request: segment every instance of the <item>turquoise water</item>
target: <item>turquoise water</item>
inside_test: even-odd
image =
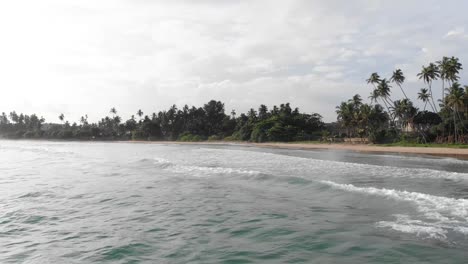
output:
[[[308,151],[229,146],[108,143],[81,143],[0,141],[0,263],[466,263],[468,258],[468,162],[454,159],[386,154],[373,155],[361,153],[322,150]]]

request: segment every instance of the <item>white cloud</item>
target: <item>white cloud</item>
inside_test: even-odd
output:
[[[213,98],[225,101],[227,108],[235,108],[240,112],[263,103],[271,105],[288,101],[308,112],[315,111],[324,115],[329,121],[335,119],[335,105],[358,92],[366,99],[369,91],[364,81],[371,72],[377,71],[386,76],[399,64],[408,76],[408,88],[414,95],[421,84],[413,77],[421,66],[444,55],[459,57],[468,64],[468,57],[464,51],[468,39],[462,38],[464,30],[456,25],[467,25],[468,19],[463,12],[468,4],[458,2],[444,6],[446,12],[439,12],[438,2],[432,0],[423,6],[416,2],[359,0],[354,2],[336,0],[326,1],[215,1],[211,0],[195,1],[102,0],[96,1],[47,0],[41,1],[21,0],[5,2],[0,10],[0,67],[1,111],[39,112],[52,121],[57,121],[58,114],[64,112],[72,121],[87,113],[93,120],[107,113],[109,108],[115,106],[124,117],[128,117],[141,107],[145,113],[160,110],[174,104],[201,104]]]
[[[464,33],[465,33],[464,29],[463,27],[459,27],[449,31],[445,36],[447,38],[455,37],[466,36]]]

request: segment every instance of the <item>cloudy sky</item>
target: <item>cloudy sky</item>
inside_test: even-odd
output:
[[[405,88],[413,98],[423,85],[415,76],[423,64],[440,59],[443,55],[459,57],[466,65],[462,82],[468,83],[468,28],[468,1],[399,0],[385,1],[371,0],[283,1],[187,0],[41,0],[2,1],[0,8],[0,112],[14,110],[27,113],[40,113],[49,121],[57,122],[59,113],[64,113],[67,120],[76,121],[82,115],[87,114],[94,120],[107,114],[112,106],[126,119],[140,108],[146,113],[162,110],[173,104],[200,105],[211,99],[223,100],[227,110],[245,111],[262,103],[268,105],[290,102],[304,111],[321,113],[327,121],[335,120],[335,105],[359,92],[366,99],[371,89],[364,80],[375,71],[387,77],[395,67],[401,68],[409,78]],[[395,97],[402,95],[395,89]]]

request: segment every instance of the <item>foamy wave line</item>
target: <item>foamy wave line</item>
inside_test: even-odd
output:
[[[466,173],[450,172],[430,169],[414,168],[409,168],[389,166],[383,166],[377,165],[346,162],[322,160],[313,160],[313,165],[319,165],[321,169],[328,171],[331,166],[337,171],[343,173],[349,173],[351,169],[356,169],[362,173],[368,173],[374,176],[384,177],[403,178],[440,179],[461,180],[468,181],[468,174]]]
[[[200,166],[178,165],[173,163],[166,159],[160,158],[154,158],[155,162],[161,167],[175,173],[190,173],[193,175],[199,176],[201,174],[205,175],[206,174],[233,174],[256,175],[260,175],[262,172],[251,170],[247,170],[231,168],[223,167],[208,167]]]
[[[462,223],[442,222],[426,222],[424,221],[411,219],[408,215],[395,215],[396,219],[395,221],[381,221],[375,224],[379,228],[388,228],[404,233],[409,233],[417,235],[419,237],[435,239],[446,240],[448,232],[455,232],[460,233],[464,235],[468,235],[468,227]]]
[[[409,168],[358,163],[309,158],[290,156],[273,153],[258,152],[249,150],[214,149],[202,148],[193,151],[214,152],[221,154],[228,154],[237,158],[244,159],[248,162],[252,160],[256,160],[258,164],[266,161],[267,165],[272,163],[291,164],[288,169],[292,171],[297,170],[302,173],[304,169],[312,171],[317,175],[330,172],[329,168],[333,167],[335,172],[347,174],[355,170],[359,172],[369,173],[373,176],[384,177],[403,178],[444,179],[468,181],[468,173],[462,173],[420,168]],[[437,162],[444,159],[434,159]],[[466,161],[458,161],[462,163],[466,163]],[[422,160],[423,158],[414,157]],[[240,155],[231,155],[234,153]]]
[[[42,146],[7,146],[1,146],[2,150],[3,149],[26,152],[40,153],[47,154],[75,154],[74,152],[70,151],[61,150],[54,148]]]
[[[421,193],[395,190],[389,189],[382,189],[371,187],[357,187],[351,184],[341,184],[330,181],[319,181],[336,189],[351,192],[377,196],[398,201],[410,202],[415,204],[418,211],[423,214],[425,220],[414,220],[405,215],[396,215],[396,221],[381,221],[375,224],[379,228],[390,228],[399,232],[416,234],[419,237],[435,239],[441,240],[445,240],[449,231],[457,232],[468,235],[468,200],[464,199],[457,199],[432,195]]]
[[[426,238],[442,240],[446,240],[447,238],[448,229],[453,229],[451,230],[457,231],[457,227],[452,227],[438,223],[432,223],[426,222],[419,220],[415,220],[411,219],[406,215],[395,215],[397,221],[381,221],[375,224],[379,228],[389,228],[403,233],[407,233],[414,234],[419,237]]]
[[[468,200],[464,199],[457,199],[430,195],[421,193],[395,190],[389,189],[380,189],[372,187],[357,187],[351,184],[341,184],[330,181],[319,181],[322,183],[332,187],[333,188],[350,192],[372,195],[393,199],[399,201],[405,201],[414,203],[417,205],[417,209],[425,215],[429,219],[447,222],[460,222],[467,223],[468,213]]]
[[[221,167],[210,167],[190,166],[176,166],[174,172],[203,172],[217,174],[240,174],[257,175],[261,173],[257,171],[229,168]]]

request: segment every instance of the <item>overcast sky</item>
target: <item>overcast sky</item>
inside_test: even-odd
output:
[[[319,112],[328,122],[336,119],[335,106],[357,92],[367,99],[371,89],[365,81],[370,74],[375,71],[387,77],[395,67],[401,68],[408,77],[407,93],[415,98],[417,91],[424,85],[414,77],[423,64],[440,59],[443,55],[459,57],[465,64],[463,83],[468,83],[468,1],[408,1],[347,0],[337,1],[287,1],[169,0],[165,1],[149,0],[17,0],[1,2],[0,8],[0,110],[42,114],[49,122],[58,122],[58,115],[63,112],[69,122],[77,121],[81,115],[88,114],[93,121],[107,114],[111,107],[116,107],[120,115],[127,118],[141,108],[146,114],[166,108],[173,104],[201,105],[211,99],[222,100],[228,113],[232,109],[242,112],[263,103],[269,106],[287,101],[306,112]],[[402,96],[395,88],[395,96]]]

